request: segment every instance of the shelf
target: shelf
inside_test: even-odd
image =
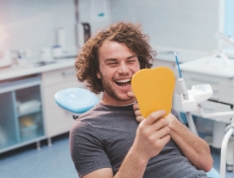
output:
[[[36,138],[44,135],[43,121],[42,116],[42,110],[40,109],[38,109],[33,111],[25,113],[18,117],[19,127],[20,141],[23,142],[28,140],[35,139]]]
[[[0,153],[31,143],[36,142],[40,140],[45,137],[43,118],[43,113],[41,103],[41,91],[40,80],[39,76],[35,77],[31,77],[24,79],[20,80],[10,81],[7,83],[1,83],[0,86],[1,91],[0,94]]]
[[[42,109],[40,108],[27,112],[23,113],[18,113],[18,117],[22,117],[28,115],[34,114],[42,111]]]

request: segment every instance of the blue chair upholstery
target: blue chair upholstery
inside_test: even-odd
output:
[[[94,107],[99,101],[95,94],[83,88],[66,88],[68,89],[64,89],[57,92],[54,97],[55,98],[55,102],[62,108],[66,110],[74,115],[78,115],[83,113]]]
[[[96,96],[96,95],[85,89],[81,88],[69,88],[58,91],[55,95],[55,102],[62,108],[68,111],[74,115],[78,115],[83,113],[94,107],[99,101]],[[221,178],[220,174],[213,168],[208,172],[206,173],[208,177],[213,178]]]

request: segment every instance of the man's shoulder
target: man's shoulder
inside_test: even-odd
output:
[[[93,108],[88,111],[84,113],[79,115],[77,119],[75,121],[73,125],[73,129],[75,127],[84,128],[91,125],[92,126],[98,119],[100,123],[100,119],[99,119],[103,114],[103,107],[99,104],[97,104],[97,105],[93,107]]]
[[[76,120],[81,121],[90,120],[88,119],[96,118],[100,116],[104,110],[103,106],[99,103],[92,108],[86,112],[82,114],[80,114]]]

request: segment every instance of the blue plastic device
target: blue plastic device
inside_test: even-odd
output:
[[[74,115],[78,115],[83,113],[94,107],[99,101],[95,94],[83,88],[68,88],[58,91],[55,95],[55,101],[59,106],[67,111],[68,111]]]

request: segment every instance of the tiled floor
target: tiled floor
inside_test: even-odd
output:
[[[48,147],[45,141],[42,142],[42,147],[40,151],[35,150],[35,145],[31,145],[2,154],[0,154],[0,178],[76,178],[78,177],[70,157],[68,142],[68,133],[60,136],[53,139],[53,147]],[[211,148],[213,159],[214,157],[214,163],[213,167],[219,172],[220,150],[216,149]],[[233,178],[233,174],[227,171],[226,178]]]

